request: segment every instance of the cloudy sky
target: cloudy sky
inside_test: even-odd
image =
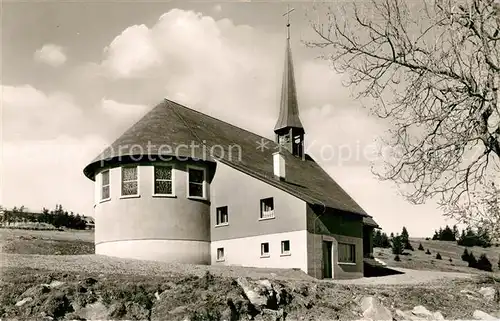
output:
[[[272,139],[278,111],[285,40],[284,3],[172,2],[156,2],[138,3],[115,1],[79,2],[62,3],[48,2],[3,3],[3,39],[1,91],[2,105],[2,164],[0,204],[8,207],[24,205],[33,211],[61,203],[66,209],[92,216],[93,182],[84,177],[82,170],[102,149],[165,97]],[[301,41],[315,39],[308,22],[316,14],[311,4],[293,3],[295,10],[292,14],[292,43],[301,115],[306,131],[308,150],[317,160],[387,232],[399,232],[405,224],[412,236],[430,236],[434,228],[446,222],[433,203],[414,207],[405,201],[391,183],[378,181],[371,173],[370,166],[375,138],[383,136],[387,125],[369,115],[366,108],[350,94],[350,89],[342,86],[342,77],[330,69],[327,63],[316,58],[319,53],[305,47]]]

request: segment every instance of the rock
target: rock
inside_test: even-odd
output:
[[[220,321],[231,321],[233,320],[232,316],[232,312],[230,308],[228,306],[221,314]]]
[[[485,299],[490,300],[494,300],[495,298],[495,294],[496,292],[494,288],[492,287],[481,287],[479,291],[477,292],[480,293]]]
[[[32,287],[28,289],[22,294],[21,294],[20,298],[30,297],[35,298],[37,298],[45,294],[50,292],[50,288],[47,286],[43,284],[39,285],[37,285]]]
[[[263,309],[261,314],[255,318],[255,320],[262,321],[284,321],[285,319],[283,309],[275,310],[267,309]]]
[[[403,310],[396,309],[395,312],[395,317],[394,319],[399,321],[406,320],[411,320],[413,316],[409,315],[411,312],[410,313],[402,311]]]
[[[91,286],[98,282],[97,280],[91,277],[87,278],[82,282],[86,285],[89,286]]]
[[[161,299],[160,295],[158,291],[157,290],[154,294],[156,299],[159,301]]]
[[[53,317],[57,319],[61,318],[67,313],[74,311],[72,306],[69,300],[64,293],[60,292],[58,293],[52,293],[44,302],[42,306],[42,311],[44,311],[48,316]]]
[[[434,317],[433,313],[423,306],[419,305],[419,306],[414,307],[412,311],[413,315],[414,315],[421,318],[426,318],[427,320]]]
[[[108,317],[112,319],[120,319],[124,317],[127,313],[126,307],[125,306],[122,302],[118,302],[111,305],[108,310]]]
[[[267,294],[268,293],[262,293],[262,289],[253,285],[248,279],[240,277],[237,280],[238,285],[241,287],[245,295],[250,302],[256,307],[263,307],[267,306],[268,299]]]
[[[108,310],[104,304],[100,301],[98,301],[91,304],[89,304],[82,308],[75,313],[83,319],[88,320],[104,320],[108,319],[108,314],[109,314]]]
[[[444,316],[440,313],[442,312],[437,311],[435,312],[434,313],[434,320],[445,320]]]
[[[132,319],[135,320],[149,320],[150,312],[150,311],[143,306],[135,302],[127,302],[126,304],[127,316]]]
[[[383,306],[381,302],[377,298],[370,296],[362,297],[360,305],[363,312],[363,316],[365,319],[378,320],[382,321],[383,320],[392,320],[392,314],[389,309]]]
[[[58,280],[54,281],[53,281],[49,284],[42,284],[42,285],[47,287],[50,288],[56,288],[60,286],[65,284],[65,282],[57,281]]]
[[[33,300],[33,298],[31,297],[27,297],[19,301],[15,304],[15,306],[20,307],[24,305],[24,304]]]
[[[395,312],[395,320],[402,321],[420,321],[427,320],[431,321],[440,320],[445,320],[444,316],[439,311],[435,312],[431,312],[422,306],[417,306],[411,311],[402,311],[397,309]]]
[[[473,314],[473,318],[476,320],[496,320],[498,321],[499,319],[484,312],[479,310],[475,310]]]

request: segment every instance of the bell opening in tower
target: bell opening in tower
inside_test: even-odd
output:
[[[304,136],[301,134],[294,136],[293,144],[292,149],[292,154],[295,156],[302,157],[304,152]]]

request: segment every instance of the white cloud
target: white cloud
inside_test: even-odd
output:
[[[53,67],[57,67],[62,66],[66,62],[67,58],[62,47],[57,45],[51,44],[46,44],[41,48],[37,50],[34,54],[34,59],[39,62],[45,63]]]
[[[72,96],[65,93],[57,92],[46,94],[28,85],[21,86],[1,86],[2,97],[3,121],[3,131],[4,139],[8,140],[15,139],[29,139],[52,138],[59,136],[62,133],[69,133],[81,126],[82,118],[82,111],[75,103]]]
[[[52,208],[57,204],[61,204],[71,210],[87,215],[92,215],[93,210],[92,206],[93,185],[92,181],[86,178],[83,173],[83,168],[106,146],[106,142],[98,136],[88,136],[77,138],[64,135],[52,139],[9,142],[4,142],[1,166],[2,190],[0,202],[3,206],[10,207],[23,205],[32,210],[41,210],[43,206]]]
[[[213,6],[212,10],[216,13],[220,13],[223,9],[221,4],[217,4]]]

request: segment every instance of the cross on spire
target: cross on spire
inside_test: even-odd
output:
[[[287,39],[290,39],[290,13],[295,10],[294,8],[290,8],[290,5],[287,5],[287,12],[283,14],[283,16],[287,16],[287,25],[286,23],[287,31]]]

